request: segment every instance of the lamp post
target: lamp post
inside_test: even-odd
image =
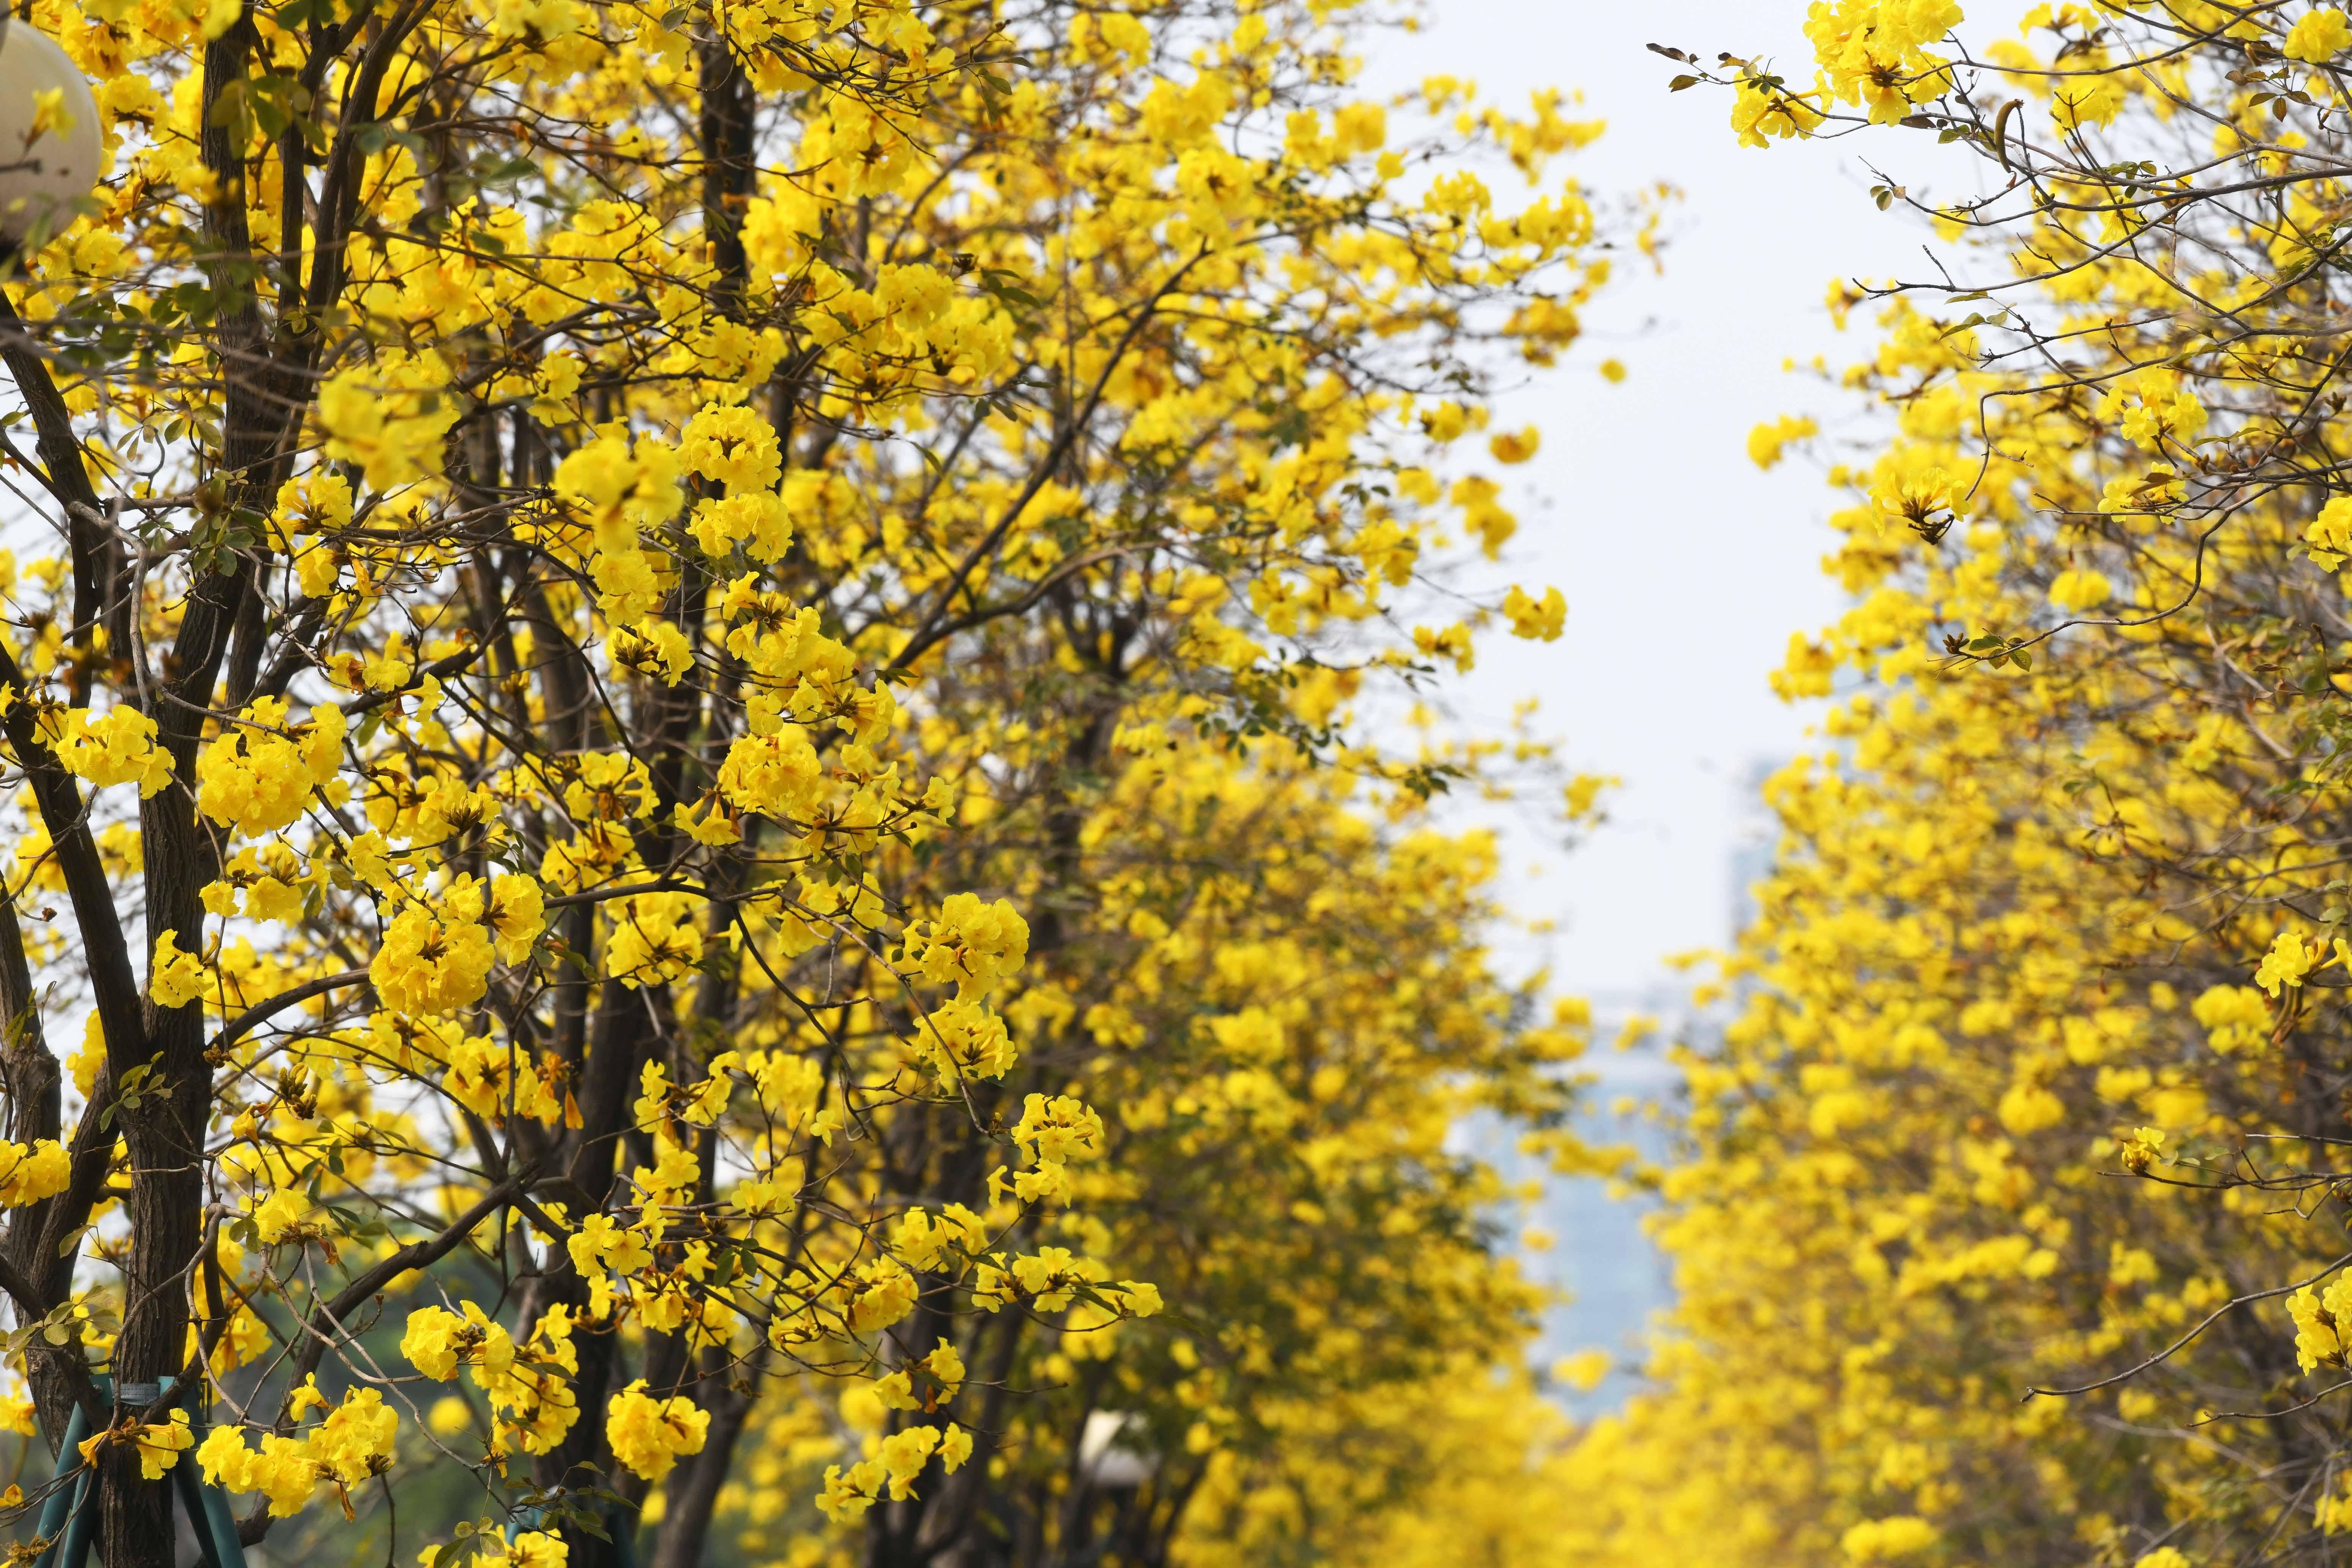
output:
[[[27,23],[13,24],[0,12],[0,254],[12,254],[29,244],[36,246],[73,221],[79,203],[92,191],[99,176],[101,153],[100,113],[88,81],[55,41]]]

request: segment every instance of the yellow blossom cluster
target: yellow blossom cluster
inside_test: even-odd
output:
[[[1078,1555],[1093,1523],[1045,1521],[1092,1414],[1140,1416],[1173,1497],[1219,1455],[1270,1461],[1273,1407],[1303,1408],[1363,1364],[1398,1388],[1435,1375],[1432,1347],[1537,1309],[1476,1220],[1500,1183],[1446,1150],[1444,1123],[1480,1107],[1529,1117],[1563,1159],[1574,1027],[1548,1029],[1483,958],[1493,847],[1433,826],[1427,797],[1488,765],[1561,787],[1541,743],[1389,748],[1353,719],[1358,696],[1426,679],[1431,646],[1465,668],[1486,633],[1559,640],[1567,600],[1503,576],[1517,521],[1503,478],[1541,438],[1486,433],[1496,379],[1573,353],[1586,304],[1654,215],[1600,201],[1559,164],[1600,132],[1558,92],[1497,104],[1447,79],[1385,102],[1355,80],[1370,13],[1304,1],[1185,0],[1100,11],[816,0],[430,0],[394,9],[33,0],[10,20],[89,79],[106,163],[88,210],[0,265],[0,347],[58,551],[0,566],[0,689],[14,868],[0,932],[12,1310],[42,1331],[24,1373],[45,1423],[92,1394],[215,1369],[188,1425],[98,1447],[101,1561],[168,1568],[156,1475],[180,1430],[276,1554],[319,1549],[302,1513],[321,1489],[355,1512],[420,1465],[461,1469],[492,1520],[418,1517],[401,1490],[398,1531],[470,1561],[600,1568],[612,1533],[658,1515],[666,1559],[699,1561],[722,1531],[909,1529],[933,1555],[969,1554],[1011,1510]],[[779,1536],[757,1560],[808,1563],[833,1548]]]
[[[2329,321],[2347,302],[2329,255],[2343,217],[2344,17],[2332,6],[2035,5],[2011,37],[1946,5],[1815,5],[1808,15],[1824,88],[1773,125],[1751,100],[1799,97],[1748,70],[1736,117],[1748,140],[1890,118],[1985,160],[1983,194],[1931,210],[1940,281],[1881,299],[1874,342],[1837,382],[1879,422],[1873,449],[1831,467],[1843,616],[1794,643],[1775,687],[1821,703],[1816,742],[1765,786],[1781,833],[1750,924],[1700,985],[1712,1019],[1678,1045],[1683,1149],[1651,1178],[1678,1300],[1647,1353],[1650,1387],[1568,1449],[1588,1499],[1559,1547],[1578,1563],[2326,1563],[2346,1523],[2339,1133],[2347,1037],[2344,880],[2345,452]],[[1759,431],[1756,460],[1777,458],[1788,421]],[[2257,184],[2264,197],[2242,210],[2217,193]],[[1842,285],[1830,301],[1842,321],[1863,299]]]

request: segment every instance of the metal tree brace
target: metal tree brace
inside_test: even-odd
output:
[[[57,1489],[44,1503],[38,1534],[47,1542],[33,1568],[86,1568],[96,1528],[95,1475],[83,1458],[79,1446],[89,1436],[83,1410],[76,1404],[58,1450]],[[245,1552],[226,1495],[219,1487],[202,1479],[193,1458],[193,1446],[170,1470],[173,1492],[185,1513],[201,1551],[205,1568],[247,1568]],[[171,1390],[174,1380],[166,1376],[159,1384],[125,1385],[120,1405],[143,1407]],[[207,1425],[201,1415],[191,1413],[191,1436],[200,1443]],[[100,1397],[114,1399],[110,1378],[94,1377]]]

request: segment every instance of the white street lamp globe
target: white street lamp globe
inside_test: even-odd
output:
[[[68,226],[78,214],[74,204],[92,192],[100,174],[101,153],[100,113],[87,79],[55,41],[26,22],[0,23],[0,248],[12,248],[32,237],[36,242]]]

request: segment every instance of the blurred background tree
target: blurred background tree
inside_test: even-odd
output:
[[[81,1410],[102,1561],[168,1563],[172,1472],[187,1465],[238,1498],[246,1545],[496,1562],[1158,1562],[1188,1539],[1314,1544],[1314,1473],[1291,1471],[1306,1412],[1370,1411],[1359,1513],[1420,1486],[1377,1394],[1505,1403],[1540,1430],[1515,1352],[1538,1299],[1501,1258],[1496,1179],[1444,1135],[1474,1106],[1518,1118],[1564,1163],[1575,1017],[1550,1027],[1483,956],[1491,852],[1433,826],[1426,803],[1457,779],[1565,787],[1538,745],[1375,743],[1363,721],[1470,663],[1482,627],[1556,638],[1564,601],[1493,574],[1516,524],[1473,459],[1494,374],[1557,361],[1640,213],[1597,214],[1550,163],[1597,132],[1546,96],[1515,117],[1443,80],[1391,110],[1349,90],[1364,16],[1318,5],[800,5],[35,3],[18,16],[93,81],[107,175],[89,202],[34,212],[5,291],[27,544],[5,567],[5,722],[22,794],[0,947],[11,1108],[4,1258],[29,1392],[16,1424],[53,1453]],[[89,132],[44,108],[27,149]],[[1532,432],[1488,439],[1494,464],[1524,459]],[[1500,202],[1481,168],[1534,190]]]

